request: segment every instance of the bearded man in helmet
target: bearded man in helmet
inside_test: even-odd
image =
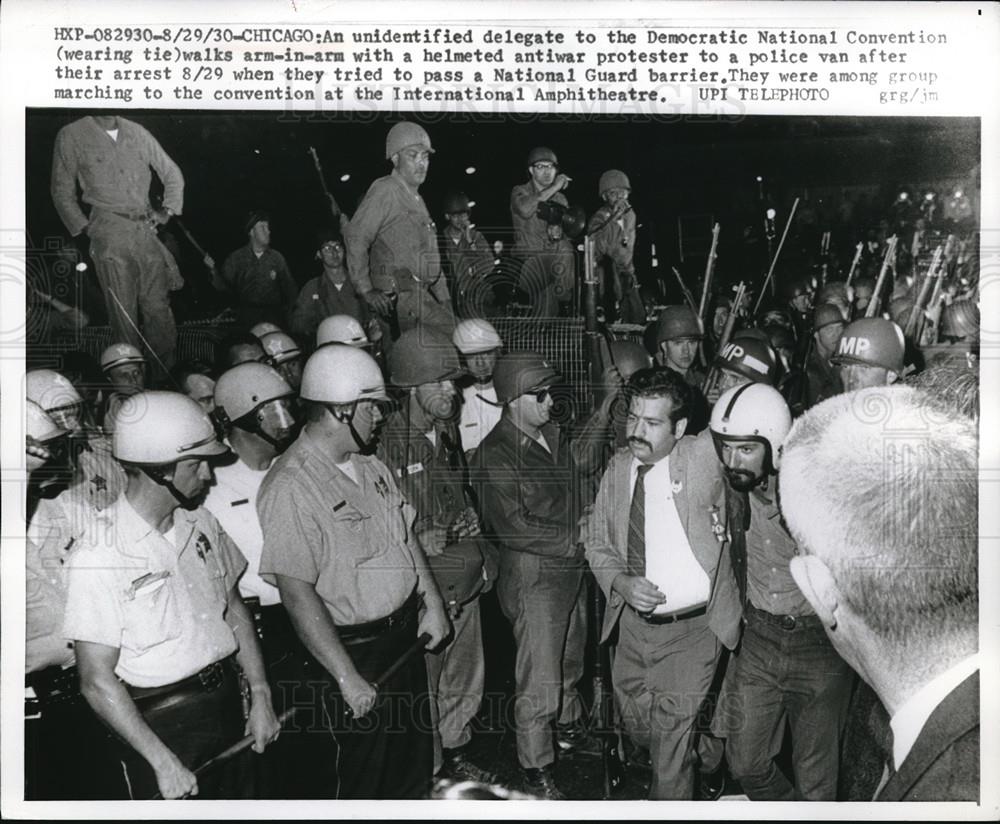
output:
[[[837,347],[830,360],[837,369],[844,391],[849,392],[868,387],[891,385],[903,377],[904,367],[905,341],[902,330],[896,323],[882,318],[861,318],[846,326],[838,341]]]
[[[209,463],[229,451],[216,438],[213,425],[195,401],[177,392],[145,392],[133,395],[123,406],[113,441],[114,454],[126,469],[129,483],[122,498],[96,517],[70,559],[64,636],[75,643],[82,693],[94,711],[124,743],[122,758],[132,798],[150,798],[157,790],[162,797],[243,797],[247,787],[240,784],[240,758],[198,778],[194,769],[247,732],[254,736],[254,751],[261,752],[279,733],[256,635],[236,584],[247,562],[212,515],[196,504],[213,477]],[[249,682],[250,716],[243,721],[236,664]]]
[[[605,472],[585,532],[586,558],[607,602],[600,642],[607,642],[617,628],[618,640],[611,678],[626,730],[636,745],[648,750],[653,771],[650,799],[692,800],[696,797],[697,773],[717,775],[723,746],[699,727],[699,717],[719,665],[722,647],[733,649],[739,638],[739,597],[723,532],[722,481],[707,435],[685,436],[692,390],[674,370],[656,367],[637,371],[628,381],[627,449],[617,452]],[[703,778],[698,797],[706,792]]]
[[[462,398],[459,426],[459,431],[463,449],[468,453],[476,449],[485,437],[500,420],[503,408],[497,401],[497,396],[493,381],[493,372],[504,343],[490,321],[480,318],[472,318],[460,321],[452,335],[452,341],[462,358],[467,376],[462,378],[459,384]]]
[[[494,302],[490,285],[486,280],[494,265],[494,256],[487,240],[471,221],[472,202],[464,192],[451,192],[444,199],[443,207],[446,223],[442,233],[447,272],[456,306],[456,313],[461,317],[476,317],[491,312]]]
[[[389,340],[391,315],[395,311],[400,333],[417,325],[433,326],[450,335],[455,323],[447,281],[442,275],[436,227],[418,190],[426,178],[433,149],[427,132],[418,124],[404,121],[394,125],[387,134],[385,156],[393,165],[392,173],[373,181],[345,231],[348,271],[355,288],[371,309],[380,316],[385,338]]]
[[[855,674],[828,641],[821,622],[795,584],[788,566],[800,550],[785,526],[778,505],[776,481],[781,445],[791,426],[791,414],[779,391],[757,382],[730,389],[720,397],[713,410],[710,429],[727,483],[727,515],[731,552],[743,603],[744,630],[741,645],[728,664],[715,730],[727,738],[726,753],[729,768],[751,800],[837,800],[840,746]],[[775,763],[787,725],[790,729],[794,781],[789,781]]]
[[[496,776],[475,765],[467,749],[472,737],[471,722],[478,710],[485,688],[485,665],[478,595],[496,576],[496,562],[484,576],[484,563],[490,550],[481,536],[480,522],[457,427],[458,394],[454,382],[463,372],[456,349],[448,338],[430,331],[412,330],[402,334],[388,359],[391,384],[404,392],[399,409],[391,415],[379,435],[378,455],[396,475],[401,492],[416,510],[413,532],[428,561],[453,618],[454,633],[446,647],[426,656],[435,713],[436,742],[444,751],[434,756],[437,776],[495,784]]]
[[[587,232],[593,237],[595,262],[601,273],[598,280],[598,298],[605,307],[606,318],[619,318],[623,323],[645,324],[646,313],[639,293],[633,258],[635,245],[636,215],[629,202],[631,186],[628,176],[620,170],[612,169],[601,174],[598,185],[599,195],[605,204],[588,220]]]
[[[387,397],[380,369],[371,356],[356,347],[328,344],[312,354],[304,370],[301,393],[307,419],[301,434],[273,466],[260,489],[257,506],[264,537],[260,575],[277,587],[297,634],[317,664],[316,685],[321,689],[322,721],[332,744],[319,768],[325,773],[327,798],[423,798],[430,785],[433,763],[427,675],[423,655],[411,655],[394,676],[377,687],[387,694],[380,698],[371,681],[411,649],[420,633],[429,633],[428,649],[435,649],[451,631],[443,601],[417,541],[410,532],[414,512],[399,491],[391,471],[376,457],[360,453],[370,451]]]

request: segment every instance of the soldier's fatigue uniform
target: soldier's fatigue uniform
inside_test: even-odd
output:
[[[449,225],[444,228],[442,243],[457,314],[462,317],[483,317],[493,309],[493,298],[487,278],[491,273],[494,263],[493,253],[486,238],[477,230],[472,230],[470,240],[466,232]]]
[[[147,523],[123,497],[94,519],[70,559],[64,637],[103,645],[120,650],[115,673],[125,685],[148,726],[190,771],[242,737],[243,721],[234,655],[238,642],[226,618],[229,596],[247,563],[207,509],[175,509],[172,529],[164,535]],[[199,798],[238,798],[246,791],[242,759],[236,759],[199,778]],[[156,776],[147,761],[124,744],[121,753],[131,798],[150,798],[157,790]]]
[[[593,232],[594,258],[600,271],[599,283],[599,300],[606,303],[609,284],[615,301],[619,304],[621,321],[625,323],[644,324],[646,320],[645,308],[639,295],[633,260],[636,230],[636,217],[633,209],[611,220],[606,219],[606,206],[588,221],[588,231]]]
[[[450,336],[455,324],[447,282],[441,272],[436,227],[421,196],[411,191],[395,171],[372,182],[345,231],[348,273],[357,291],[363,294],[373,289],[399,294],[396,309],[400,331],[411,329],[419,323],[437,328]]]
[[[582,705],[576,686],[583,672],[586,629],[583,594],[584,561],[578,543],[577,510],[573,488],[574,471],[568,445],[562,442],[558,426],[548,423],[542,430],[548,449],[525,434],[505,416],[484,439],[476,456],[484,478],[481,494],[484,518],[499,551],[500,569],[498,592],[500,604],[513,629],[516,646],[515,677],[516,696],[515,715],[518,760],[523,768],[541,768],[553,763],[555,756],[553,723],[570,724],[582,717]]]
[[[161,242],[149,220],[151,169],[156,171],[164,185],[163,206],[178,216],[182,212],[184,183],[183,174],[150,133],[138,124],[119,116],[117,141],[88,116],[67,125],[57,135],[53,158],[51,192],[55,207],[70,234],[76,237],[85,227],[91,244],[90,249],[115,339],[143,347],[140,333],[167,368],[173,365],[176,347],[176,329],[167,293],[184,285],[176,262]],[[89,220],[77,201],[76,183],[81,184],[83,202],[91,207]]]
[[[456,454],[449,455],[449,450],[461,449],[461,444],[443,428],[434,432],[434,443],[426,434],[414,431],[407,425],[405,409],[391,415],[379,436],[379,456],[394,473],[401,490],[416,511],[415,533],[432,524],[446,525],[454,522],[469,505],[463,486],[463,469]],[[455,749],[468,743],[473,735],[469,724],[480,706],[485,683],[485,671],[479,601],[477,597],[466,603],[453,623],[453,637],[446,648],[425,655],[437,712],[437,728],[440,732],[441,747]],[[460,541],[475,544],[485,561],[485,539],[473,538]],[[439,586],[446,603],[450,595],[443,586]]]
[[[356,481],[334,463],[306,429],[273,466],[258,493],[258,510],[264,538],[260,575],[268,582],[281,575],[310,583],[323,602],[360,675],[371,682],[416,641],[418,580],[408,527],[413,515],[384,464],[375,457],[352,455],[350,461]],[[333,677],[321,667],[313,665],[322,682],[322,722],[331,735],[326,795],[335,798],[420,798],[426,793],[432,774],[432,735],[426,669],[422,655],[416,656],[382,687],[383,695],[367,715],[356,721],[345,716],[346,704]]]

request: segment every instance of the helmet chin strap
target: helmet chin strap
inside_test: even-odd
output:
[[[172,495],[183,507],[188,508],[194,503],[194,499],[184,495],[176,488],[172,482],[166,478],[164,470],[159,467],[147,467],[143,466],[142,470],[149,478],[159,485],[165,487]]]
[[[339,422],[347,425],[353,439],[360,450],[363,451],[368,448],[370,444],[362,439],[355,427],[353,422],[357,406],[357,401],[350,404],[330,405],[330,411]]]

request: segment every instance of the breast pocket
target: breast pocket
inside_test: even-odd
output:
[[[124,615],[125,619],[124,644],[139,652],[155,647],[168,641],[177,639],[181,632],[181,624],[176,595],[169,580],[161,579],[137,590],[133,598],[125,602]]]
[[[373,516],[366,515],[358,510],[348,506],[337,512],[334,516],[332,524],[332,536],[334,552],[346,563],[352,567],[359,567],[378,555],[380,546],[379,525]]]

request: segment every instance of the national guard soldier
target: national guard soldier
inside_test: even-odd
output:
[[[571,181],[569,177],[559,171],[557,155],[548,147],[536,147],[529,152],[527,160],[529,180],[512,188],[510,199],[510,207],[514,237],[512,256],[521,265],[543,250],[548,242],[548,222],[538,215],[539,205],[553,198],[556,194],[564,191]]]
[[[839,372],[831,362],[846,324],[842,314],[836,305],[822,304],[816,308],[813,324],[813,343],[806,364],[807,389],[806,396],[806,409],[842,391]]]
[[[370,450],[375,430],[384,418],[380,407],[387,399],[382,375],[373,357],[355,347],[331,344],[320,348],[307,360],[300,396],[305,403],[306,424],[300,435],[270,470],[257,499],[264,540],[260,574],[276,585],[299,637],[316,662],[323,709],[322,723],[331,736],[331,747],[322,768],[328,776],[324,789],[328,797],[364,799],[424,797],[431,780],[433,763],[427,675],[423,655],[412,655],[388,681],[377,686],[387,694],[381,697],[371,681],[409,652],[422,632],[429,635],[428,648],[435,649],[451,631],[444,604],[418,544],[408,530],[413,511],[401,495],[389,469],[375,457],[360,453]]]
[[[727,736],[726,757],[731,771],[751,800],[791,800],[836,801],[840,745],[854,678],[852,670],[831,646],[818,619],[790,576],[789,561],[799,553],[797,543],[788,533],[778,508],[776,477],[781,445],[792,424],[789,409],[778,391],[763,384],[747,384],[724,393],[714,407],[709,428],[727,481],[730,545],[742,595],[744,626],[741,644],[729,663],[717,715],[720,734]],[[790,731],[794,782],[787,779],[775,762],[786,725]]]
[[[657,320],[657,340],[658,352],[656,359],[658,363],[671,369],[681,375],[690,386],[700,389],[705,379],[705,374],[695,367],[699,345],[704,337],[701,324],[694,312],[689,307],[677,305],[665,307]]]
[[[708,401],[714,404],[719,396],[729,389],[748,383],[764,383],[773,387],[777,381],[778,369],[778,358],[766,335],[759,331],[750,329],[738,332],[733,335],[728,343],[716,356],[713,366],[720,373],[715,386],[709,393]]]
[[[903,376],[905,343],[902,331],[896,323],[882,318],[861,318],[848,325],[841,334],[831,361],[837,368],[844,391],[849,392],[866,387],[891,385]]]
[[[588,232],[593,237],[595,261],[602,272],[598,282],[599,299],[604,306],[608,318],[619,318],[624,324],[645,324],[646,313],[639,291],[633,258],[635,245],[636,215],[629,201],[631,184],[627,174],[612,168],[601,175],[598,186],[599,195],[605,204],[588,221]]]
[[[443,230],[443,245],[457,314],[461,317],[474,317],[489,312],[493,307],[493,299],[487,277],[493,270],[494,256],[487,240],[472,224],[470,215],[472,204],[465,192],[451,192],[444,199],[443,209],[447,223]]]
[[[429,330],[411,330],[402,334],[389,357],[390,382],[406,393],[400,400],[401,408],[393,413],[380,433],[378,455],[395,474],[401,491],[417,512],[413,530],[453,617],[453,634],[445,648],[426,655],[444,766],[436,773],[443,777],[494,783],[497,778],[473,763],[466,747],[472,739],[471,721],[479,709],[485,687],[485,665],[478,594],[497,576],[495,560],[489,573],[483,568],[488,550],[483,537],[456,424],[458,398],[454,379],[463,373],[456,350],[449,339]]]
[[[174,392],[140,392],[123,404],[113,442],[114,455],[125,467],[129,483],[122,498],[95,518],[70,558],[64,636],[75,643],[82,693],[94,711],[124,743],[122,758],[131,798],[151,798],[157,790],[162,797],[240,797],[245,787],[237,785],[239,760],[197,778],[193,770],[247,733],[252,733],[257,753],[278,736],[279,729],[253,624],[236,587],[246,561],[212,515],[196,504],[212,477],[209,462],[229,451],[217,439],[212,423],[193,399]],[[241,709],[237,662],[248,683],[250,706],[245,722]]]
[[[401,333],[419,324],[437,326],[448,335],[453,330],[455,321],[446,279],[442,276],[435,225],[418,190],[426,178],[433,149],[427,132],[417,124],[404,121],[394,125],[387,134],[385,156],[394,165],[391,173],[374,181],[359,205],[345,232],[349,276],[357,291],[372,310],[380,315],[385,326],[383,333],[389,334],[393,313]]]
[[[516,648],[515,675],[515,723],[518,758],[528,790],[551,800],[565,797],[555,783],[553,771],[556,753],[555,731],[562,750],[578,748],[587,740],[582,703],[576,687],[583,672],[585,632],[583,589],[584,562],[577,540],[577,507],[572,484],[574,473],[569,446],[562,438],[559,427],[549,420],[554,402],[551,391],[558,373],[540,353],[521,351],[503,354],[493,376],[499,402],[505,407],[502,419],[481,443],[477,459],[485,476],[482,491],[483,514],[500,554],[499,599],[503,612],[512,625]]]

